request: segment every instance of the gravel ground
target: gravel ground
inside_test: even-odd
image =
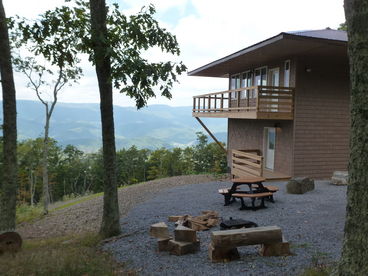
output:
[[[138,271],[139,275],[284,275],[298,275],[303,269],[312,265],[333,263],[339,258],[342,244],[346,201],[346,186],[334,186],[325,181],[318,181],[315,190],[302,195],[291,195],[285,193],[285,183],[271,183],[281,189],[275,195],[275,203],[266,202],[268,208],[255,211],[247,210],[239,211],[240,202],[234,203],[230,206],[223,206],[223,197],[217,193],[218,188],[229,187],[231,183],[215,182],[187,185],[166,190],[155,197],[134,207],[120,222],[125,235],[119,239],[106,244],[104,248],[113,253],[117,260],[127,264],[127,268]],[[201,243],[200,251],[194,254],[179,256],[170,255],[166,252],[157,252],[156,240],[148,235],[149,225],[162,221],[167,222],[168,215],[180,215],[184,214],[199,215],[202,210],[216,210],[225,219],[232,217],[254,221],[260,226],[277,225],[281,228],[285,237],[291,244],[292,251],[296,255],[287,257],[258,257],[256,246],[239,247],[240,260],[227,263],[211,263],[208,258],[208,245],[210,241],[210,231],[197,233]],[[167,223],[173,232],[174,223]],[[212,229],[218,230],[219,226]]]
[[[46,216],[39,220],[32,222],[21,224],[17,226],[17,230],[21,235],[25,239],[54,237],[75,234],[85,232],[98,232],[102,217],[103,200],[101,196],[55,211],[51,212]],[[196,183],[200,183],[214,181],[216,177],[209,175],[186,175],[160,179],[129,186],[119,190],[119,204],[120,216],[123,217],[136,205],[155,196],[159,193],[169,188]],[[51,209],[81,199],[75,199],[67,202],[57,203],[49,207]]]

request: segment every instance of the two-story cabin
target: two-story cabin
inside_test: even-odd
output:
[[[334,170],[347,170],[349,151],[349,131],[350,127],[349,106],[350,101],[349,84],[349,67],[347,53],[347,32],[328,29],[294,32],[284,32],[189,72],[189,76],[221,77],[229,79],[229,90],[195,96],[193,100],[193,116],[198,118],[203,117],[215,117],[228,118],[228,139],[227,148],[229,165],[234,176],[255,175],[262,175],[269,179],[284,179],[294,176],[307,176],[317,178],[329,178]]]

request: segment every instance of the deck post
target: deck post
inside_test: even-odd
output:
[[[221,103],[220,101],[221,112],[223,112],[223,103],[224,99],[224,95],[222,92],[221,97]]]
[[[259,112],[259,86],[257,86],[255,90],[256,104],[256,112]]]
[[[240,91],[236,91],[237,95],[237,106],[239,109],[240,105]],[[240,111],[238,108],[238,113]]]
[[[245,106],[249,107],[249,102],[251,89],[247,89],[246,97],[247,99],[247,105]]]
[[[227,150],[225,148],[216,138],[201,120],[197,117],[194,118],[202,125],[202,126],[212,138],[220,147],[224,152],[226,154],[227,154]]]

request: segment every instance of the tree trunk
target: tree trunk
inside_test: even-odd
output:
[[[17,181],[17,160],[16,153],[17,139],[16,116],[16,102],[14,81],[11,60],[10,47],[9,43],[8,30],[6,22],[6,18],[2,0],[0,0],[0,65],[1,81],[3,97],[3,170],[3,178],[0,184],[0,232],[6,230],[15,228],[16,218],[16,203]]]
[[[31,168],[29,174],[30,190],[30,196],[31,196],[30,200],[31,202],[30,201],[32,208],[34,205],[34,201],[35,185],[35,180],[34,173],[32,169]]]
[[[351,94],[351,125],[350,152],[349,175],[349,182],[347,194],[347,207],[344,242],[342,254],[338,269],[338,275],[368,275],[368,222],[368,169],[368,103],[368,0],[345,0],[344,5],[348,31],[348,49],[350,64]]]
[[[49,184],[48,173],[48,154],[49,146],[48,142],[49,138],[49,126],[50,118],[47,104],[46,107],[46,116],[45,129],[43,147],[42,165],[43,185],[43,202],[44,214],[48,214],[48,209],[50,202]]]
[[[100,95],[100,103],[102,130],[103,150],[104,172],[104,202],[102,222],[100,232],[103,237],[111,237],[120,233],[118,197],[117,192],[116,161],[116,155],[114,129],[113,106],[111,75],[111,66],[110,55],[108,51],[106,19],[107,11],[105,0],[90,0],[91,20],[91,26],[95,64],[99,87]]]

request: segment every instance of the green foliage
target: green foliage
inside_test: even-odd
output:
[[[151,62],[144,58],[143,54],[151,48],[157,48],[165,53],[179,56],[180,52],[176,37],[160,26],[154,16],[156,11],[153,5],[143,8],[138,14],[127,16],[120,12],[118,4],[108,8],[107,23],[108,40],[103,42],[107,45],[108,54],[111,58],[111,79],[113,86],[121,92],[125,93],[136,101],[136,106],[140,108],[146,105],[148,99],[156,95],[155,91],[168,98],[172,96],[170,91],[174,83],[178,81],[177,76],[186,71],[186,67],[182,62],[176,63],[171,61],[161,62]],[[36,42],[35,52],[43,54],[53,65],[67,64],[73,68],[78,62],[76,56],[77,52],[88,53],[90,62],[95,63],[95,59],[91,35],[90,14],[88,1],[75,1],[76,6],[70,7],[63,6],[47,12],[43,15],[41,21],[32,25],[23,20],[12,22],[10,26],[17,26],[20,30],[13,36],[20,36],[16,45],[22,45],[23,41],[31,39]],[[45,37],[51,38],[45,41]]]
[[[13,53],[13,63],[16,70],[25,74],[29,81],[28,87],[36,91],[37,95],[45,105],[47,101],[41,96],[44,89],[52,91],[56,102],[56,95],[69,81],[76,82],[81,76],[82,70],[78,65],[81,60],[77,57],[78,51],[78,45],[76,42],[72,14],[67,12],[67,9],[61,7],[62,13],[56,11],[48,11],[43,14],[34,22],[18,16],[10,19],[11,34],[10,34],[13,47],[19,50]],[[27,55],[24,58],[20,53]],[[40,55],[43,59],[39,59]]]
[[[347,30],[347,23],[345,22],[343,23],[341,23],[338,28],[338,30],[348,31]]]
[[[114,262],[111,256],[106,253],[98,251],[96,247],[101,240],[99,236],[95,234],[85,234],[82,236],[69,236],[43,240],[25,240],[22,251],[18,253],[13,257],[12,255],[4,255],[0,260],[0,267],[1,275],[80,275],[116,275],[122,270],[121,266]]]
[[[182,175],[205,173],[220,174],[226,172],[226,156],[216,143],[208,143],[207,138],[203,133],[197,133],[197,144],[192,147],[167,149],[163,148],[154,150],[140,149],[134,146],[127,149],[122,149],[117,152],[117,164],[118,186],[124,186],[159,178]],[[82,202],[97,195],[93,194],[103,192],[103,163],[101,151],[87,155],[71,144],[64,147],[59,146],[56,140],[49,139],[49,172],[50,190],[52,201],[67,199],[75,199],[69,205],[56,207],[60,209],[68,207],[77,202]],[[42,191],[42,138],[21,141],[18,145],[18,163],[19,167],[18,178],[19,189],[17,197],[19,207],[17,211],[18,221],[27,221],[39,216],[37,203],[41,201]],[[34,204],[34,207],[24,208],[28,205]],[[0,151],[2,146],[0,143]]]
[[[23,203],[23,204],[18,205],[16,209],[16,223],[19,224],[19,223],[32,221],[38,218],[42,217],[43,213],[43,207],[40,205],[31,206],[27,204]]]

